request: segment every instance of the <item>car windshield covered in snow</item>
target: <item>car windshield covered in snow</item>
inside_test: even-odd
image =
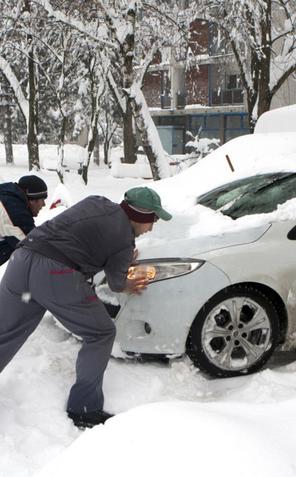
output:
[[[296,197],[296,173],[288,172],[280,172],[276,173],[271,173],[248,177],[243,179],[237,180],[214,189],[198,197],[197,203],[209,207],[214,210],[218,210],[234,219],[247,215],[253,214],[268,213],[276,210],[278,205],[284,203],[288,200]]]

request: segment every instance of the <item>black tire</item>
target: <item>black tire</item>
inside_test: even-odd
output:
[[[238,285],[218,293],[209,300],[198,313],[191,327],[186,344],[186,352],[196,367],[214,377],[230,377],[249,374],[260,370],[272,354],[279,340],[280,330],[280,322],[278,313],[273,303],[260,291],[249,285]]]

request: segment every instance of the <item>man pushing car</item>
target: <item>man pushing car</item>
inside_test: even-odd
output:
[[[34,229],[19,245],[10,260],[0,285],[0,372],[4,369],[37,326],[47,309],[69,330],[82,339],[82,345],[77,357],[76,368],[76,381],[71,389],[67,405],[67,414],[78,427],[90,427],[105,422],[112,415],[103,410],[104,398],[102,389],[103,377],[110,356],[115,334],[115,327],[104,306],[87,280],[103,269],[110,287],[115,292],[139,294],[147,287],[147,278],[127,278],[128,270],[134,258],[135,238],[151,230],[157,219],[170,220],[172,216],[162,208],[159,194],[147,187],[137,187],[127,191],[123,201],[119,204],[114,203],[104,197],[96,196],[89,196],[51,220]]]

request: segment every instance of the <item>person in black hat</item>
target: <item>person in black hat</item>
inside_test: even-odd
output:
[[[35,227],[34,219],[45,204],[45,200],[47,197],[47,187],[44,181],[35,175],[28,175],[20,178],[17,184],[11,182],[0,184],[0,266],[7,261],[16,247],[19,241],[24,239],[29,232]]]

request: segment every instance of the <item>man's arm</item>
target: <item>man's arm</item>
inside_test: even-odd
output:
[[[21,228],[18,224],[14,223],[11,218],[7,211],[2,202],[0,202],[0,237],[5,238],[15,238],[16,242],[16,243],[24,238],[25,238],[25,234]]]
[[[31,215],[29,210],[24,205],[20,206],[16,203],[12,204],[11,210],[8,210],[0,200],[0,238],[4,240],[2,245],[5,249],[5,254],[3,254],[3,261],[6,256],[5,262],[7,259],[15,249],[19,241],[23,240],[26,236],[35,226],[33,218]]]
[[[132,247],[130,247],[115,254],[109,258],[104,268],[108,284],[112,291],[117,292],[122,292],[130,294],[141,294],[144,289],[146,288],[148,281],[144,276],[138,276],[134,278],[128,278],[128,270],[137,255]]]

